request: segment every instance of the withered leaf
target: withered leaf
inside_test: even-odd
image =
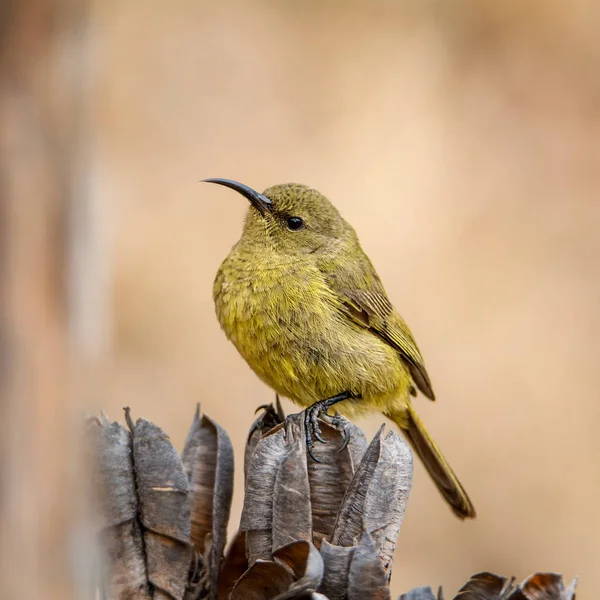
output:
[[[206,553],[207,540],[210,540],[210,550],[206,567],[210,573],[210,599],[216,598],[218,585],[218,576],[226,541],[227,526],[229,519],[233,488],[234,461],[232,444],[225,430],[206,415],[200,416],[200,408],[198,404],[191,428],[188,434],[182,455],[183,463],[189,481],[191,506],[191,540],[198,554],[203,557]]]
[[[95,485],[98,490],[104,527],[101,533],[101,544],[106,553],[106,569],[104,585],[107,598],[131,598],[137,600],[148,600],[152,597],[147,578],[143,536],[138,516],[138,504],[132,455],[132,434],[118,422],[111,423],[103,416],[102,426],[97,429],[91,428],[89,432],[96,448],[98,458],[95,470]]]
[[[312,527],[310,493],[306,456],[301,430],[296,424],[291,424],[287,429],[287,440],[289,450],[279,466],[276,477],[273,495],[272,547],[277,548],[298,540],[312,540]]]
[[[395,548],[408,500],[413,478],[413,455],[407,443],[397,434],[393,431],[389,431],[381,443],[380,457],[378,462],[364,502],[364,511],[363,522],[365,530],[372,536],[376,546],[386,573],[390,575]]]
[[[342,451],[338,451],[343,444],[343,435],[336,429],[320,420],[321,434],[326,443],[315,445],[313,452],[320,463],[308,459],[308,477],[310,485],[310,498],[314,543],[319,548],[323,538],[330,538],[334,528],[338,512],[353,476],[353,462],[351,452],[360,442],[354,439],[354,435],[352,431],[349,446]]]
[[[357,546],[345,547],[333,545],[326,540],[323,540],[320,551],[324,562],[324,575],[320,589],[330,600],[345,600],[347,597],[348,583],[348,577],[351,561]]]
[[[184,597],[191,562],[192,550],[190,539],[190,500],[188,492],[188,481],[182,462],[166,434],[152,423],[144,419],[138,419],[133,430],[133,461],[135,470],[140,511],[140,518],[144,531],[144,538],[148,579],[155,588],[178,600]]]
[[[348,578],[348,600],[363,600],[367,598],[371,600],[390,600],[390,593],[388,585],[388,579],[380,560],[378,551],[372,538],[368,533],[364,533],[352,557]]]
[[[124,426],[117,422],[111,423],[106,419],[97,431],[90,429],[91,433],[95,434],[99,460],[97,475],[98,475],[97,483],[100,491],[100,499],[103,519],[107,527],[120,524],[133,518],[137,515],[137,498],[132,456],[132,435]]]
[[[272,542],[272,532],[271,528],[266,530],[250,530],[245,532],[245,540],[246,554],[249,565],[251,565],[257,560],[270,560],[272,556],[272,551],[273,547]]]
[[[281,424],[285,420],[285,416],[278,397],[277,397],[275,406],[271,404],[258,407],[263,409],[251,426],[245,449],[244,460],[244,475],[246,480],[249,465],[256,446],[265,434],[277,425]]]
[[[569,600],[576,600],[576,590],[578,581],[578,577],[575,577],[569,586],[566,591],[566,599]]]
[[[538,573],[529,577],[519,585],[519,589],[527,600],[572,600],[575,592],[575,581],[569,589],[565,590],[562,575],[555,573]]]
[[[241,530],[245,531],[253,529],[270,529],[272,522],[272,501],[275,482],[280,463],[285,457],[288,451],[284,428],[275,428],[278,430],[264,437],[258,444],[249,467],[245,493],[245,499],[241,519]]]
[[[248,568],[248,562],[246,558],[245,547],[245,534],[242,532],[238,532],[231,543],[225,555],[220,572],[218,584],[218,600],[227,600],[236,582]]]
[[[431,587],[418,587],[400,596],[399,600],[438,600],[434,594]]]
[[[382,425],[365,452],[345,495],[344,499],[340,508],[331,538],[331,544],[341,546],[356,546],[363,532],[363,519],[365,499],[379,460],[381,448],[381,436],[384,426]]]
[[[354,473],[359,465],[368,446],[367,438],[362,430],[352,422],[348,421],[347,426],[347,432],[350,437],[347,448],[352,461],[352,469]]]
[[[257,560],[270,560],[272,547],[273,499],[277,474],[279,467],[289,450],[286,440],[286,433],[282,426],[278,426],[262,439],[257,445],[248,469],[244,501],[240,525],[240,530],[246,532],[246,551],[250,566]]]
[[[281,564],[269,561],[257,560],[242,576],[236,583],[230,596],[230,600],[271,600],[279,594],[286,592],[293,581],[293,576],[290,570]]]
[[[499,600],[505,595],[507,588],[511,586],[512,582],[503,577],[487,572],[483,572],[473,575],[470,579],[458,592],[454,600]]]
[[[296,593],[302,591],[316,591],[322,580],[324,572],[324,565],[323,560],[319,552],[311,542],[305,541],[297,541],[282,547],[274,552],[274,559],[284,563],[291,569],[295,576],[296,580],[290,587],[290,592]],[[280,600],[284,600],[282,596]]]

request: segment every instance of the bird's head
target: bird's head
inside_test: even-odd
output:
[[[267,246],[280,253],[298,255],[314,253],[329,247],[345,237],[352,230],[329,200],[319,192],[304,185],[292,183],[277,185],[267,188],[262,194],[245,185],[228,179],[212,178],[204,181],[229,187],[247,198],[250,204],[242,236],[242,240],[248,243]]]

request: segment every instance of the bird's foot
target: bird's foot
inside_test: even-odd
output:
[[[322,406],[321,402],[317,402],[305,410],[304,415],[305,434],[307,451],[310,457],[316,462],[322,462],[316,458],[313,453],[314,440],[316,439],[322,443],[326,443],[322,436],[318,421],[321,412],[328,410]]]
[[[255,414],[262,410],[263,414],[255,421],[250,430],[248,437],[249,440],[254,432],[258,430],[263,431],[268,430],[285,421],[285,415],[278,395],[276,395],[276,405],[270,404],[265,404],[261,405],[255,410]]]
[[[349,433],[347,429],[347,421],[338,415],[331,417],[327,415],[327,410],[336,403],[346,400],[352,397],[350,392],[344,392],[336,396],[316,402],[304,411],[305,438],[306,442],[307,452],[312,459],[316,462],[321,462],[313,454],[314,439],[322,443],[326,443],[322,436],[318,421],[321,415],[325,415],[325,420],[332,423],[332,425],[335,420],[338,424],[342,424],[341,418],[346,423],[341,426],[344,433],[344,443],[341,449],[345,448],[349,441]]]

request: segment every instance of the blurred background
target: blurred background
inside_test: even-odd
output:
[[[79,598],[74,584],[86,574],[84,510],[79,506],[78,430],[84,413],[102,410],[118,420],[124,405],[159,424],[181,449],[196,403],[231,433],[239,465],[255,407],[273,399],[221,333],[212,308],[212,281],[219,264],[240,235],[246,201],[199,180],[206,177],[231,177],[258,189],[290,180],[312,185],[329,197],[356,229],[392,300],[416,334],[439,401],[417,400],[417,408],[470,493],[479,514],[476,522],[460,523],[445,506],[419,464],[400,540],[392,584],[396,594],[417,585],[444,585],[449,595],[474,572],[489,570],[520,579],[537,569],[579,576],[581,597],[591,597],[600,587],[600,435],[600,367],[600,10],[594,2],[541,0],[361,1],[149,2],[22,0],[0,6],[0,564],[5,597]],[[231,528],[237,525],[241,508],[242,472],[237,476]],[[360,423],[370,436],[384,419],[376,416]]]

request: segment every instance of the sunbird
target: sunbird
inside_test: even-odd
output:
[[[347,419],[377,410],[390,419],[402,430],[439,490],[456,515],[462,519],[475,517],[475,510],[466,492],[414,410],[411,400],[419,391],[433,401],[435,397],[422,355],[408,326],[393,306],[371,262],[361,247],[356,232],[324,195],[305,185],[291,183],[272,186],[261,193],[230,179],[212,178],[204,181],[228,187],[243,195],[250,203],[241,237],[219,268],[214,284],[213,295],[218,320],[226,335],[259,378],[276,392],[303,407],[307,450],[311,457],[315,439],[323,442],[317,418],[326,417],[331,406]]]

